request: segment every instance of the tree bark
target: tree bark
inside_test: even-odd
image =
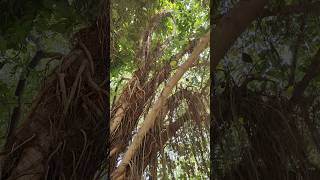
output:
[[[92,179],[105,162],[107,151],[106,147],[107,133],[107,126],[108,100],[107,84],[106,77],[108,79],[106,61],[107,53],[104,49],[108,48],[108,40],[101,36],[101,32],[109,31],[108,19],[99,16],[100,20],[97,24],[84,29],[77,33],[74,48],[66,57],[62,58],[62,62],[48,78],[43,88],[34,102],[29,114],[24,120],[18,129],[15,129],[5,150],[5,155],[2,159],[1,164],[1,175],[0,179],[20,180],[65,179]]]
[[[214,71],[220,61],[231,47],[239,36],[243,33],[248,26],[259,16],[262,11],[268,0],[241,0],[231,11],[221,18],[214,29],[213,29],[211,41],[211,49],[213,50],[213,54],[211,67]]]

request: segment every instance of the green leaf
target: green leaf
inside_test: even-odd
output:
[[[293,93],[294,87],[295,86],[289,86],[286,91],[286,95],[287,97],[291,97]]]
[[[177,61],[176,60],[172,60],[170,63],[171,68],[176,68],[177,66]]]

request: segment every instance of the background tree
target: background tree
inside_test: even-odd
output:
[[[212,63],[215,79],[213,109],[213,127],[212,132],[214,149],[213,174],[216,179],[319,179],[319,174],[319,107],[319,70],[320,66],[319,51],[319,1],[267,1],[261,0],[243,1],[216,1],[214,9],[212,40],[213,56]]]

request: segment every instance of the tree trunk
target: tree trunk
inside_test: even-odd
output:
[[[2,159],[1,179],[35,180],[50,179],[93,179],[98,170],[104,165],[107,153],[106,145],[107,135],[107,127],[106,114],[109,112],[108,107],[108,92],[104,89],[108,89],[106,58],[108,53],[103,50],[108,48],[108,40],[101,34],[101,30],[109,32],[108,19],[104,17],[105,23],[98,24],[82,30],[75,35],[75,47],[70,53],[61,60],[61,64],[49,77],[34,103],[29,114],[24,120],[19,128],[14,131],[12,136],[5,151],[5,155]],[[103,22],[101,18],[99,22]]]

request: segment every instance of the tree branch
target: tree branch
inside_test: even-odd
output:
[[[221,19],[217,24],[215,28],[212,33],[211,44],[213,52],[213,59],[211,62],[211,67],[214,71],[216,67],[232,45],[233,45],[236,40],[246,29],[261,13],[261,12],[268,1],[266,0],[256,0],[254,1],[240,1],[231,11],[221,18]]]
[[[302,13],[307,14],[312,14],[319,15],[320,13],[320,2],[313,2],[315,3],[299,4],[289,5],[277,10],[264,9],[262,15],[258,16],[261,18],[269,17],[274,16],[288,16],[294,14],[298,14]],[[213,19],[214,24],[216,24],[226,15],[224,14],[218,14],[220,15],[216,15]]]

